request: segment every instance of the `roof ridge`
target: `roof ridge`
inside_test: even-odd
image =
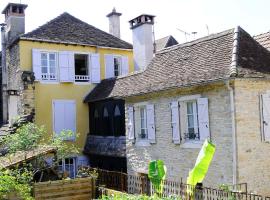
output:
[[[232,55],[230,69],[229,75],[230,77],[234,77],[237,76],[237,63],[238,65],[237,61],[238,55],[239,37],[240,27],[238,26],[234,29],[233,44]]]
[[[173,35],[167,35],[167,36],[157,39],[156,40],[156,41],[161,40],[167,38],[169,38]]]
[[[254,35],[253,38],[262,36],[263,35],[270,33],[270,31],[266,31],[268,32],[261,33],[257,35]]]
[[[235,29],[233,28],[231,29],[230,29],[217,33],[212,34],[207,36],[202,37],[195,40],[179,44],[171,46],[157,52],[156,54],[160,54],[165,53],[169,51],[174,50],[180,48],[191,46],[199,43],[214,39],[221,37],[228,34],[233,33],[231,32]]]

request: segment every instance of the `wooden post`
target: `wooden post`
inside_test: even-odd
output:
[[[92,199],[95,199],[96,197],[96,186],[95,182],[96,184],[96,179],[95,178],[91,178],[91,186],[92,190],[91,188],[92,192]]]
[[[145,184],[145,176],[141,176],[141,194],[144,194],[145,186],[144,188]]]

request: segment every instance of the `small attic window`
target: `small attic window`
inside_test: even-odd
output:
[[[12,13],[17,13],[17,6],[12,6]]]
[[[19,7],[19,14],[23,14],[23,8],[21,7]]]

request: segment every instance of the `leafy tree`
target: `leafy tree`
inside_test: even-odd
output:
[[[27,154],[32,151],[48,147],[55,149],[56,153],[53,160],[53,167],[57,167],[60,160],[72,154],[78,153],[78,149],[72,144],[65,142],[68,139],[73,135],[72,131],[63,131],[58,135],[54,135],[49,138],[45,138],[46,131],[43,126],[38,126],[33,123],[28,123],[17,129],[16,133],[6,136],[1,142],[2,147],[8,149],[8,154],[4,157],[10,158],[19,152],[24,154],[24,163],[26,162]],[[0,169],[0,199],[6,199],[8,194],[15,193],[25,200],[32,200],[31,192],[34,174],[41,173],[40,180],[42,179],[43,171],[51,167],[47,165],[43,155],[38,155],[31,164],[23,165],[18,165],[17,167],[10,169]]]

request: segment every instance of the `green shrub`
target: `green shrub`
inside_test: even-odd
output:
[[[145,195],[134,195],[123,193],[119,193],[117,194],[113,194],[108,196],[104,196],[104,194],[101,199],[106,200],[182,200],[182,198],[180,197],[170,196],[172,197],[158,197],[157,195],[151,196],[150,197]]]

